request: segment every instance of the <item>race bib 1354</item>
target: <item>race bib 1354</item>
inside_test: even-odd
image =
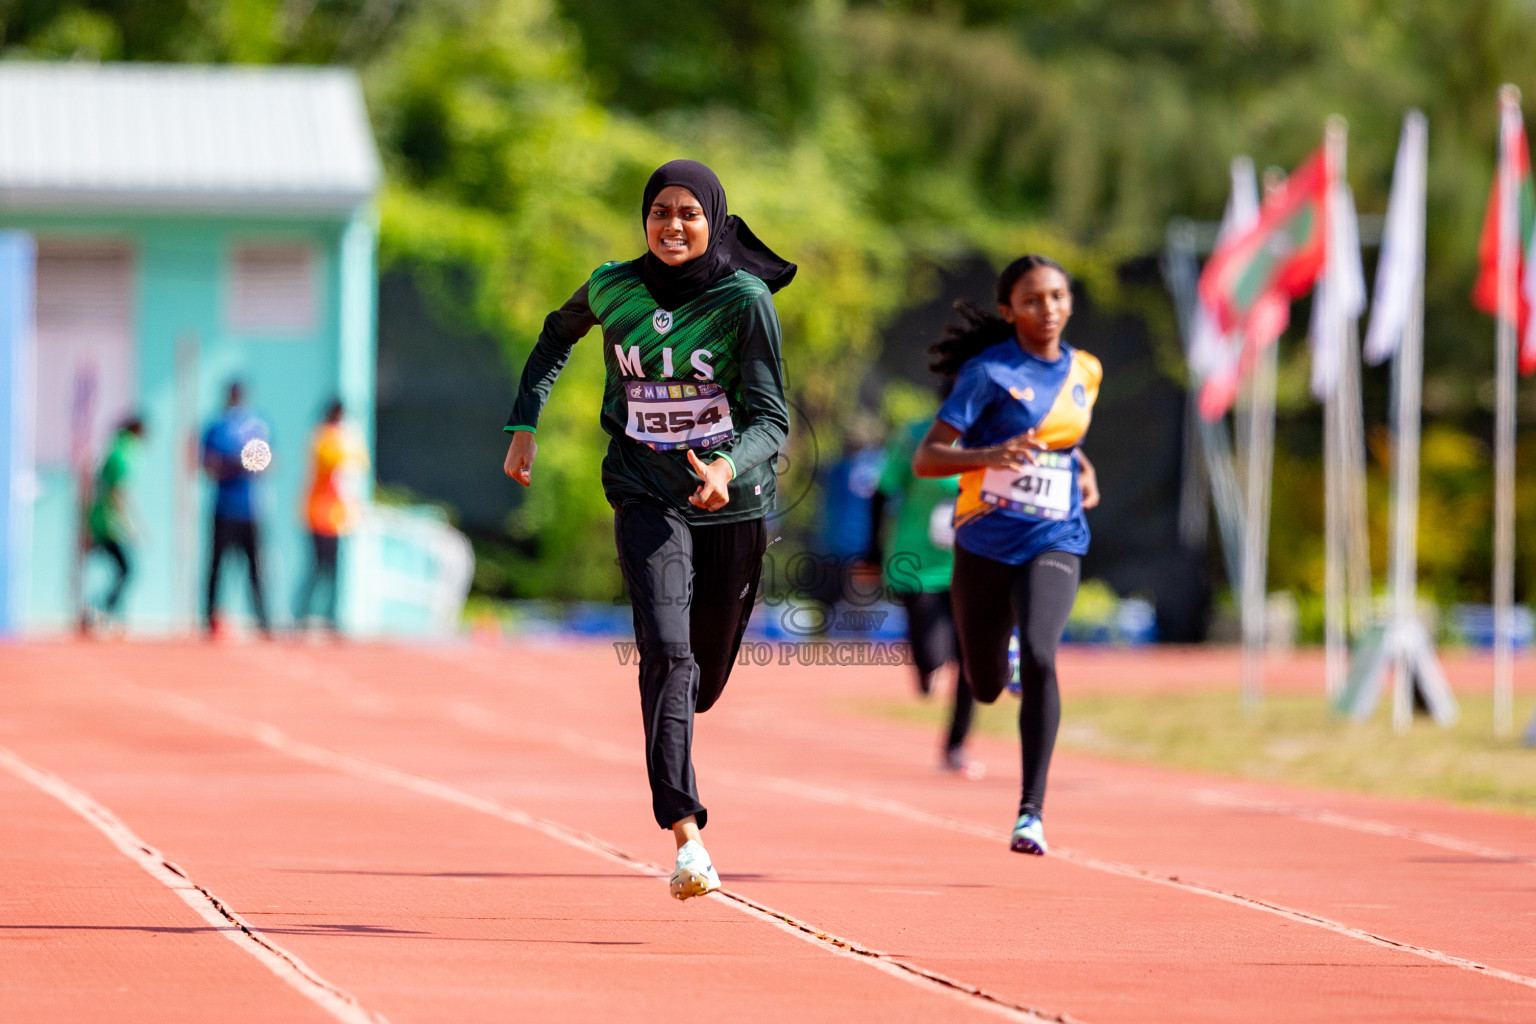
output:
[[[707,448],[728,442],[735,435],[729,404],[723,388],[711,382],[650,382],[628,381],[623,384],[627,400],[627,418],[626,433],[632,438],[657,450]]]

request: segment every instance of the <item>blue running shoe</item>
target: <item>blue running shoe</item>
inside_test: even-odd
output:
[[[1016,696],[1021,695],[1022,691],[1020,676],[1020,647],[1017,634],[1013,634],[1009,640],[1008,656],[1010,676],[1007,686],[1008,692]]]
[[[1010,849],[1015,852],[1041,856],[1048,852],[1048,847],[1043,834],[1043,824],[1038,816],[1025,814],[1019,817],[1011,836]]]

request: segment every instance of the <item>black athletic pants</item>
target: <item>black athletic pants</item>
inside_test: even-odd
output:
[[[955,547],[952,596],[962,661],[978,701],[991,704],[1009,681],[1008,648],[1010,636],[1019,624],[1021,696],[1019,723],[1023,772],[1020,814],[1041,815],[1050,760],[1060,720],[1060,699],[1055,667],[1055,655],[1076,595],[1081,561],[1074,555],[1051,550],[1022,565],[1009,565]]]
[[[692,814],[702,829],[708,814],[699,799],[690,752],[694,713],[707,711],[721,696],[739,649],[756,596],[766,544],[764,520],[717,525],[690,525],[678,511],[638,500],[627,500],[615,510],[615,535],[621,571],[631,599],[639,660],[639,684],[646,745],[646,759],[655,819],[663,829]]]
[[[270,632],[270,624],[265,607],[261,582],[257,524],[253,521],[214,516],[212,550],[208,575],[206,601],[206,622],[211,630],[216,609],[218,585],[222,562],[226,551],[232,547],[244,552],[247,561],[252,603],[261,633]]]
[[[301,626],[311,613],[316,587],[324,587],[324,602],[321,614],[332,630],[336,629],[338,595],[337,578],[339,547],[339,536],[311,532],[313,560],[310,572],[299,594],[295,607],[295,621]]]
[[[116,566],[117,574],[103,601],[103,611],[108,616],[115,617],[131,573],[131,564],[125,548],[118,540],[107,538],[96,538],[93,542],[93,548],[101,550],[109,556]]]
[[[926,593],[902,593],[898,595],[906,610],[908,621],[908,635],[912,650],[914,664],[921,678],[926,679],[948,662],[958,660],[958,645],[950,592],[946,590]],[[974,697],[962,663],[957,674],[946,744],[946,752],[956,753],[962,748],[971,726],[974,710]]]

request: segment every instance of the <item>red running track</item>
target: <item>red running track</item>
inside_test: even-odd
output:
[[[677,904],[664,891],[672,843],[650,822],[633,673],[604,646],[406,647],[19,645],[0,654],[0,1021],[660,1021],[1067,1020],[1087,1022],[1536,1021],[1536,819],[1238,781],[1059,754],[1047,810],[1054,855],[1030,859],[1005,850],[1018,786],[1013,745],[983,738],[976,748],[994,772],[976,784],[937,774],[928,731],[854,715],[858,699],[904,692],[906,669],[743,667],[719,706],[698,721],[697,763],[712,822],[705,836],[729,894]],[[1064,677],[1106,687],[1217,672],[1197,652],[1140,659],[1070,660]]]

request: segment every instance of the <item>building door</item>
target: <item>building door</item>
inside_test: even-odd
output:
[[[135,409],[137,389],[133,320],[133,268],[130,248],[126,244],[49,240],[39,240],[36,261],[36,462],[40,471],[68,468],[88,473],[103,452],[117,423]]]
[[[59,628],[76,620],[90,579],[81,544],[82,504],[89,500],[93,473],[118,422],[136,408],[137,376],[133,324],[133,271],[131,249],[125,244],[39,238],[36,250],[33,445],[37,486],[32,519],[33,534],[28,628]]]

